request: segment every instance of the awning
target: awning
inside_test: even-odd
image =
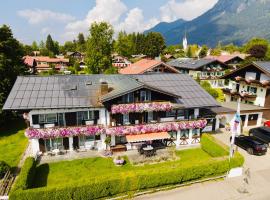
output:
[[[127,142],[131,143],[138,142],[149,141],[156,140],[169,139],[171,136],[167,133],[169,132],[160,132],[156,133],[150,133],[144,134],[130,135],[126,135]]]

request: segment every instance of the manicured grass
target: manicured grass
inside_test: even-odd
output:
[[[25,125],[23,121],[21,120],[17,120],[11,122],[4,127],[3,126],[0,130],[0,160],[4,161],[12,167],[16,167],[18,164],[20,160],[22,154],[27,146],[28,140],[24,135]]]
[[[178,160],[155,164],[140,166],[134,166],[128,163],[121,167],[115,166],[111,158],[100,158],[102,157],[85,159],[71,161],[67,161],[56,163],[44,164],[37,166],[34,182],[34,187],[42,187],[46,186],[51,187],[56,187],[62,185],[76,184],[76,182],[88,182],[95,179],[109,179],[119,177],[123,177],[136,174],[137,175],[159,171],[185,167],[201,165],[209,162],[209,161],[214,159],[208,154],[199,148],[195,149],[192,149],[180,151],[177,151],[177,155],[181,158]]]

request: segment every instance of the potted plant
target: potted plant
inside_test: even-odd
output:
[[[120,166],[124,165],[125,161],[124,158],[123,158],[119,156],[117,156],[113,161],[115,165]]]
[[[107,147],[111,145],[111,136],[107,136],[104,142],[105,142],[106,146],[106,150],[107,149],[109,148]]]

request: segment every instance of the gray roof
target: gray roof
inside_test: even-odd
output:
[[[157,87],[161,89],[165,90],[180,96],[182,97],[181,100],[186,108],[197,107],[211,107],[220,106],[218,102],[201,87],[199,85],[193,78],[188,75],[182,74],[147,74],[143,75],[133,75],[133,77],[136,77],[139,81],[151,86]]]
[[[192,79],[192,78],[187,75],[181,74],[152,74],[150,75],[70,75],[40,76],[19,76],[16,81],[3,108],[5,110],[22,110],[52,108],[77,108],[102,106],[100,101],[106,101],[142,87],[148,88],[177,97],[181,96],[184,107],[195,107],[216,106],[219,104]],[[106,81],[113,90],[100,98],[99,91],[101,81]]]
[[[180,69],[188,69],[195,70],[200,68],[208,64],[210,64],[217,61],[218,60],[210,59],[201,59],[183,58],[177,58],[179,59],[175,59],[167,63],[167,64],[177,68]]]
[[[263,70],[270,74],[270,62],[258,61],[252,63],[256,64],[255,65],[259,67]]]

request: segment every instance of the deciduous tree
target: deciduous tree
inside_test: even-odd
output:
[[[99,73],[103,73],[109,68],[112,66],[112,61],[111,57],[113,46],[113,33],[114,33],[113,29],[111,25],[105,22],[97,23],[96,22],[91,25],[90,30],[90,35],[87,42],[86,63],[90,71],[95,74]]]

